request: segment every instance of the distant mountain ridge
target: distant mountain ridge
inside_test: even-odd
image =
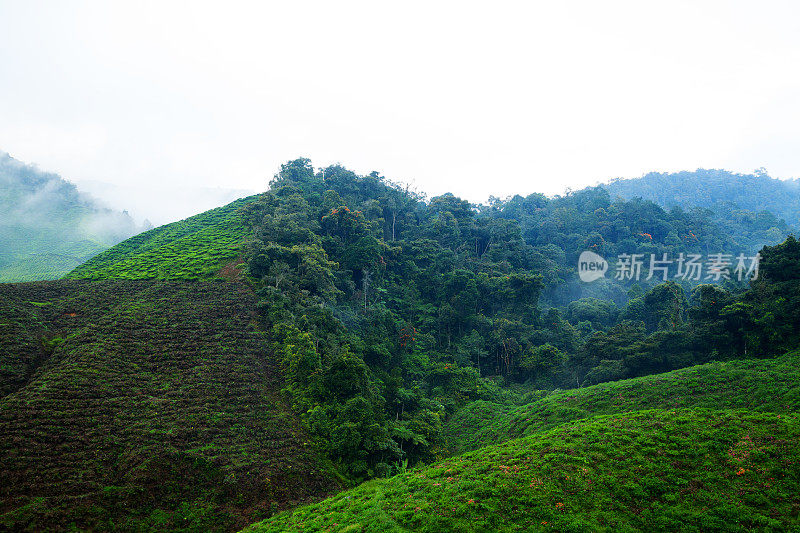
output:
[[[94,255],[142,230],[127,213],[108,209],[56,174],[44,172],[33,166],[25,164],[0,151],[0,282],[45,280],[59,278]]]
[[[783,180],[771,177],[763,170],[756,171],[752,174],[743,174],[714,169],[698,169],[692,172],[688,171],[669,173],[651,172],[639,178],[629,179],[618,179],[602,185],[611,195],[629,199],[637,197],[652,201],[667,208],[678,206],[685,208],[698,207],[711,209],[722,215],[736,209],[749,211],[756,214],[768,211],[795,228],[800,226],[800,180]]]

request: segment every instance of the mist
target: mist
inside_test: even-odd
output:
[[[9,280],[56,277],[110,246],[146,229],[144,225],[136,223],[127,212],[110,208],[55,174],[45,172],[16,160],[6,153],[0,152],[0,278]]]
[[[76,182],[79,189],[88,193],[113,209],[128,212],[138,224],[157,226],[180,220],[229,203],[237,199],[262,192],[248,189],[233,189],[220,187],[180,186],[168,183],[163,184],[129,185],[89,180]]]

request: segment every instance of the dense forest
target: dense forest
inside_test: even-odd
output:
[[[618,179],[602,186],[614,196],[629,199],[638,197],[652,201],[668,209],[678,206],[684,209],[699,208],[710,211],[727,225],[745,224],[766,229],[773,227],[780,229],[780,219],[784,220],[794,228],[800,226],[800,181],[771,178],[763,168],[751,174],[732,173],[724,170],[700,169],[692,172],[662,173],[652,172],[636,179]]]
[[[286,371],[286,392],[329,454],[354,478],[384,475],[404,464],[430,460],[440,454],[442,422],[465,401],[503,397],[519,391],[575,387],[657,373],[716,360],[778,355],[796,345],[796,301],[785,296],[796,292],[800,271],[788,265],[800,257],[800,246],[791,236],[784,244],[763,248],[759,276],[751,285],[731,279],[716,284],[650,280],[650,284],[624,283],[611,279],[588,288],[574,277],[579,252],[591,248],[608,255],[641,252],[657,254],[714,250],[750,253],[766,224],[723,228],[702,210],[664,209],[647,200],[613,200],[603,188],[592,188],[553,199],[538,195],[493,201],[487,206],[476,206],[449,194],[427,200],[377,175],[359,176],[337,165],[315,171],[307,159],[285,163],[266,194],[245,207],[245,217],[254,229],[247,266],[261,296],[260,310]],[[786,225],[772,219],[778,232],[788,231]]]
[[[55,174],[43,172],[32,166],[22,164],[5,153],[0,151],[0,256],[0,282],[57,279],[98,253],[142,230],[126,212],[114,211],[103,206],[90,197],[78,191],[75,186]]]

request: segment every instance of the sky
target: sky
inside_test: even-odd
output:
[[[0,0],[0,150],[78,183],[100,182],[159,196],[183,188],[264,189],[283,161],[306,156],[317,166],[339,163],[361,174],[376,170],[394,181],[407,183],[430,196],[450,192],[476,202],[517,193],[558,194],[618,177],[636,177],[648,172],[721,168],[745,173],[764,166],[773,177],[800,178],[800,6],[795,2],[612,2],[285,2],[49,2]]]

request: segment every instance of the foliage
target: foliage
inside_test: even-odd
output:
[[[619,280],[609,274],[604,279],[588,284],[579,281],[575,271],[579,255],[587,249],[613,261],[623,253],[675,257],[681,254],[702,254],[717,253],[754,255],[763,245],[780,242],[791,232],[789,226],[767,213],[752,224],[737,224],[707,209],[693,208],[683,204],[664,208],[638,195],[625,199],[612,195],[603,187],[592,187],[553,198],[534,193],[526,197],[516,195],[505,200],[493,199],[489,206],[480,206],[481,216],[502,219],[517,225],[526,242],[532,249],[527,252],[535,261],[544,278],[543,300],[550,305],[565,306],[582,297],[610,301],[621,307],[628,301],[630,289],[645,292],[664,280],[656,270],[651,280],[648,262],[643,265],[641,280]],[[699,282],[692,280],[681,281],[684,290],[689,291]],[[775,224],[765,229],[764,224]]]
[[[480,223],[469,204],[449,195],[431,200],[429,209],[419,197],[392,184],[376,174],[360,177],[336,165],[315,172],[307,159],[284,164],[268,193],[246,207],[244,217],[252,226],[253,240],[248,251],[249,271],[262,298],[261,314],[282,362],[287,381],[286,391],[321,445],[351,478],[362,479],[390,471],[403,461],[431,460],[439,453],[441,425],[446,414],[470,399],[495,397],[497,392],[479,378],[479,373],[518,373],[524,348],[532,346],[538,318],[536,306],[541,283],[526,259],[510,252],[525,245],[504,222]],[[461,246],[463,241],[477,243],[475,248]],[[520,262],[515,269],[508,260]]]
[[[338,166],[315,170],[307,159],[285,163],[266,194],[246,206],[243,216],[252,228],[248,270],[262,298],[262,316],[276,352],[282,352],[288,383],[285,389],[324,450],[354,479],[365,479],[403,460],[428,461],[442,455],[441,427],[444,420],[466,402],[489,393],[482,376],[499,376],[507,383],[525,383],[534,390],[582,386],[672,370],[717,359],[742,358],[749,354],[778,355],[792,346],[754,337],[752,331],[759,310],[742,284],[703,285],[656,281],[637,286],[609,280],[587,296],[570,281],[579,252],[589,248],[605,255],[624,252],[685,253],[728,247],[731,252],[751,250],[703,211],[666,210],[642,199],[612,201],[605,189],[592,188],[552,199],[536,195],[491,201],[488,206],[473,206],[449,193],[427,201],[373,173],[362,177]],[[344,360],[361,370],[348,378],[362,385],[339,390],[333,375]],[[780,320],[789,335],[793,308],[781,315],[769,314],[760,320]],[[769,262],[778,260],[767,251],[765,284],[771,283]],[[353,405],[370,406],[353,418]],[[558,308],[551,305],[564,297],[568,303]],[[345,441],[338,427],[349,427]]]
[[[795,228],[800,227],[800,198],[797,194],[800,184],[797,180],[782,180],[769,177],[762,168],[751,174],[741,174],[713,169],[699,169],[693,172],[686,171],[668,174],[662,173],[649,173],[638,179],[616,180],[603,186],[613,196],[628,198],[640,197],[657,203],[668,209],[677,206],[685,209],[695,207],[712,210],[717,218],[730,226],[735,226],[755,232],[761,232],[762,244],[771,244],[781,241],[786,234],[786,223]],[[775,238],[769,238],[771,230],[778,230]]]
[[[481,401],[471,403],[458,410],[448,421],[444,428],[445,438],[452,452],[459,453],[521,437],[571,421],[601,414],[611,414],[656,408],[663,409],[686,408],[742,409],[787,413],[800,412],[800,355],[793,354],[770,360],[748,360],[711,363],[660,374],[596,385],[578,389],[554,392],[539,400],[523,406]]]
[[[800,502],[800,481],[796,467],[800,452],[800,422],[795,415],[726,411],[671,409],[594,417],[456,457],[385,480],[376,480],[313,505],[289,511],[247,528],[246,532],[335,531],[602,531],[703,531],[788,530],[798,527],[796,507]]]

